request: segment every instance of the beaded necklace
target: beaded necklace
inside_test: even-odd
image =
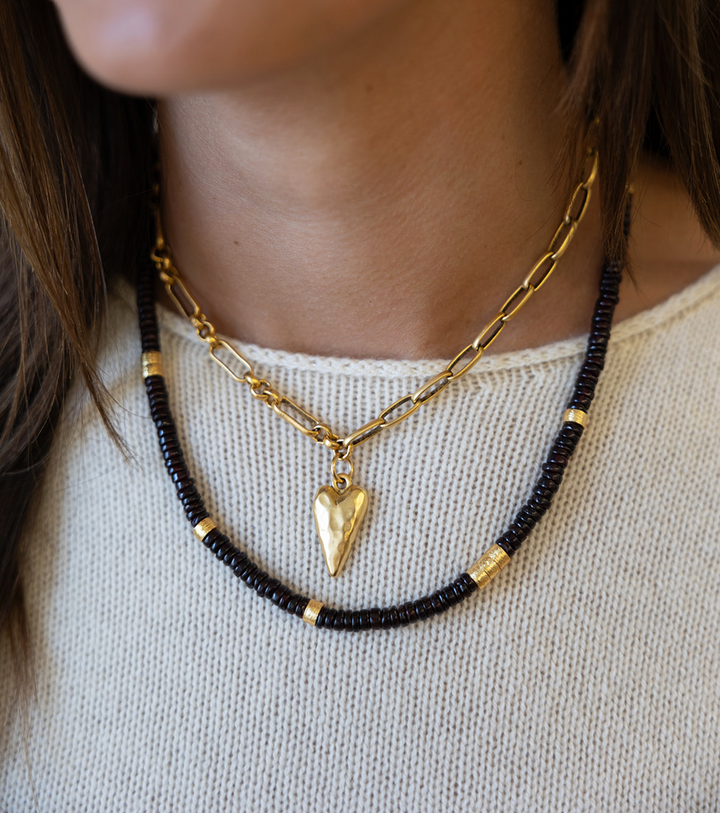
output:
[[[318,600],[298,594],[252,562],[211,520],[186,464],[170,408],[163,370],[154,293],[155,258],[144,257],[138,276],[137,298],[142,350],[142,370],[152,418],[157,430],[160,447],[167,469],[196,537],[246,585],[287,613],[297,616],[312,626],[353,631],[394,628],[423,620],[446,611],[489,583],[510,560],[548,509],[587,424],[588,412],[605,359],[615,307],[618,301],[622,271],[617,263],[604,263],[584,359],[562,420],[562,425],[546,457],[541,473],[530,496],[517,512],[509,527],[474,564],[450,583],[431,594],[398,606],[352,610],[329,608]],[[625,235],[629,232],[630,206],[625,212]]]

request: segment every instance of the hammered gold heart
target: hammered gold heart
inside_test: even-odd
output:
[[[359,486],[351,486],[341,491],[336,490],[333,486],[321,486],[314,499],[313,508],[316,526],[328,570],[332,577],[337,577],[343,569],[367,509],[368,500],[366,491]]]

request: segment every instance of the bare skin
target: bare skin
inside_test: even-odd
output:
[[[489,321],[546,248],[565,207],[568,185],[558,171],[566,124],[558,110],[566,79],[557,48],[551,4],[510,2],[485,6],[473,0],[424,0],[394,8],[387,15],[287,70],[281,69],[221,90],[168,95],[160,104],[165,229],[183,277],[221,333],[265,346],[324,355],[397,358],[451,357]],[[635,283],[625,281],[617,317],[622,320],[662,301],[720,262],[720,253],[704,239],[681,188],[670,175],[646,163],[639,168],[631,253]],[[552,281],[538,293],[493,348],[496,352],[535,346],[586,332],[602,261],[597,196]]]

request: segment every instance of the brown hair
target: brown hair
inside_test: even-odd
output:
[[[114,440],[120,442],[109,419],[109,398],[94,369],[94,352],[106,302],[106,279],[134,265],[136,246],[146,245],[152,109],[148,102],[104,90],[81,71],[66,48],[53,5],[45,0],[0,0],[0,301],[3,330],[0,347],[0,626],[8,628],[16,667],[26,669],[28,662],[19,561],[22,525],[42,474],[64,399],[73,378],[80,373]],[[19,685],[28,685],[24,674]]]
[[[54,6],[47,0],[0,0],[0,312],[3,322],[0,359],[0,626],[10,630],[18,668],[26,664],[20,562],[22,525],[42,473],[66,392],[79,372],[116,442],[109,416],[109,401],[94,368],[94,352],[103,314],[107,280],[134,266],[136,248],[148,245],[147,219],[152,145],[152,108],[148,101],[124,96],[101,87],[78,69],[62,37]],[[720,14],[716,0],[589,0],[581,17],[578,0],[557,0],[559,32],[572,72],[567,102],[578,123],[598,117],[597,142],[603,168],[602,205],[606,250],[610,258],[623,260],[622,220],[627,196],[626,186],[642,148],[663,156],[674,168],[688,190],[701,222],[713,241],[720,244]]]

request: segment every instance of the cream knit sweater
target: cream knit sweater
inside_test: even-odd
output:
[[[195,540],[162,464],[139,370],[139,337],[132,292],[125,283],[114,297],[102,355],[104,377],[119,405],[116,419],[133,455],[127,463],[114,448],[79,386],[68,406],[33,524],[25,578],[38,688],[26,737],[16,714],[7,650],[0,655],[0,811],[33,811],[364,811],[654,811],[720,811],[720,421],[720,272],[719,267],[671,300],[616,326],[589,425],[550,512],[493,585],[438,618],[404,629],[350,634],[312,628],[255,596]],[[372,503],[344,575],[333,581],[325,571],[310,507],[316,487],[328,482],[330,455],[280,420],[221,372],[180,317],[163,310],[160,328],[170,397],[186,456],[212,517],[253,559],[294,588],[336,607],[391,605],[431,592],[464,571],[505,527],[532,486],[563,412],[583,351],[583,339],[489,357],[419,414],[356,451],[356,482],[368,488]],[[326,359],[248,347],[262,376],[344,432],[361,424],[437,370],[438,363]]]

